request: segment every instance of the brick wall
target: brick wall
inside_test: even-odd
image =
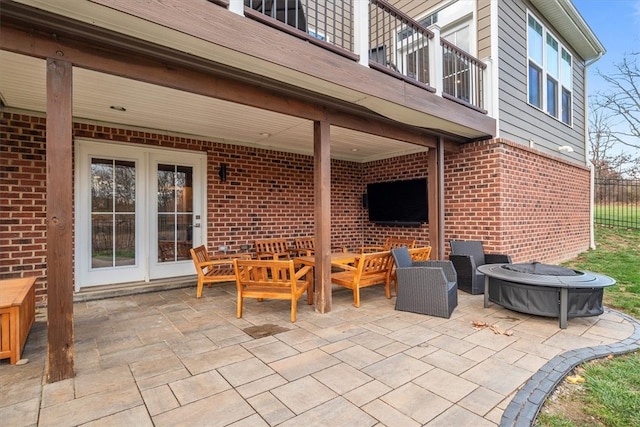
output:
[[[587,168],[563,161],[560,157],[549,157],[537,151],[509,141],[499,139],[464,145],[459,154],[446,156],[445,164],[445,240],[466,239],[483,240],[486,251],[511,254],[515,262],[539,261],[549,263],[557,263],[571,258],[589,248],[589,172]]]
[[[46,211],[45,132],[46,124],[44,118],[18,114],[3,113],[0,117],[0,279],[19,277],[37,276],[36,289],[37,304],[42,305],[46,291],[45,275],[46,269]]]
[[[479,239],[484,241],[488,251],[511,253],[515,261],[534,261],[555,262],[569,258],[586,249],[589,243],[589,170],[504,140],[494,140],[463,145],[459,153],[445,155],[445,239]],[[162,134],[78,123],[74,125],[74,137],[144,144],[151,146],[207,152],[207,176],[208,242],[211,250],[224,243],[237,253],[241,244],[251,244],[255,238],[281,237],[290,238],[314,234],[313,158],[309,156],[215,143]],[[46,300],[46,225],[45,118],[2,112],[0,126],[0,278],[37,275],[37,298],[40,305]],[[381,244],[386,237],[395,236],[416,239],[419,245],[429,244],[428,226],[386,226],[369,223],[367,210],[362,207],[362,195],[366,190],[366,183],[428,176],[426,152],[362,164],[332,160],[332,244],[355,249],[363,245]],[[218,171],[221,163],[227,164],[227,182],[220,182]]]
[[[235,251],[240,250],[240,244],[252,244],[256,238],[290,238],[314,235],[314,173],[313,157],[304,155],[284,153],[247,147],[213,144],[208,151],[208,241],[213,248],[223,243]],[[332,161],[332,245],[352,247],[359,244],[361,231],[361,215],[360,194],[357,190],[361,177],[361,167],[351,162]],[[227,182],[221,182],[217,174],[221,163],[227,164]]]

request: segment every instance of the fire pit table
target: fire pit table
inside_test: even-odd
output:
[[[489,307],[489,302],[493,302],[501,306],[516,311],[536,315],[550,317],[559,317],[560,328],[566,329],[568,317],[581,317],[596,316],[603,313],[602,299],[603,295],[603,288],[614,285],[616,281],[611,277],[587,271],[582,271],[534,262],[518,264],[487,264],[481,266],[477,269],[485,275],[484,296],[484,308]]]

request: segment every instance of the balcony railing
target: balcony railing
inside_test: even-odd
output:
[[[369,14],[369,63],[370,67],[386,72],[390,70],[395,74],[415,84],[422,86],[431,91],[436,91],[430,85],[429,48],[430,39],[435,36],[432,32],[393,6],[383,1],[371,0]]]
[[[350,58],[379,71],[383,72],[486,114],[486,64],[441,37],[437,28],[432,31],[422,23],[417,21],[384,0],[371,0],[367,2],[349,0],[208,0],[213,3],[224,5],[237,12]]]
[[[486,65],[479,60],[468,54],[446,40],[441,38],[440,43],[442,47],[443,69],[443,81],[442,96],[471,106],[484,112],[484,72]]]
[[[302,38],[353,59],[358,59],[354,53],[353,34],[353,7],[351,1],[335,0],[316,1],[298,0],[242,0],[245,7],[244,11],[245,15],[251,18],[276,27],[298,37]]]

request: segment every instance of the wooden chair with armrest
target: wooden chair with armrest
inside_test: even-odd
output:
[[[313,256],[315,253],[315,237],[300,237],[298,238],[294,238],[294,248],[297,256]],[[332,252],[347,252],[347,248],[343,247],[331,247]]]
[[[291,259],[291,255],[296,252],[289,245],[285,239],[277,238],[279,239],[256,239],[254,242],[256,257],[258,259],[287,260]]]
[[[235,275],[233,267],[233,259],[251,259],[248,254],[229,255],[215,256],[211,257],[208,252],[205,246],[201,246],[190,249],[190,253],[195,266],[198,277],[196,298],[201,298],[204,284],[206,283],[210,288],[213,283],[230,282],[235,281]]]
[[[394,238],[390,237],[385,240],[385,243],[381,246],[365,246],[361,247],[360,252],[363,253],[373,252],[388,251],[398,247],[405,246],[410,249],[415,248],[415,239],[410,239]]]
[[[390,289],[390,276],[393,260],[390,251],[384,251],[382,252],[368,253],[360,255],[354,267],[343,264],[336,264],[334,266],[344,270],[332,274],[331,279],[334,284],[352,289],[353,293],[355,307],[360,307],[360,288],[381,284],[385,284],[385,292],[387,300],[391,298]]]
[[[270,299],[283,299],[291,301],[291,322],[296,322],[297,302],[304,292],[307,292],[307,301],[310,306],[313,301],[312,289],[313,277],[311,266],[304,266],[296,272],[293,260],[282,261],[274,260],[234,260],[234,267],[237,289],[237,318],[242,318],[243,304],[243,298]]]
[[[294,249],[298,256],[311,256],[315,254],[315,237],[299,237],[294,239]]]

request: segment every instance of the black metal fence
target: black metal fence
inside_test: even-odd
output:
[[[612,178],[595,178],[594,197],[595,201],[594,220],[595,224],[603,225],[611,227],[616,227],[640,229],[640,180]]]

